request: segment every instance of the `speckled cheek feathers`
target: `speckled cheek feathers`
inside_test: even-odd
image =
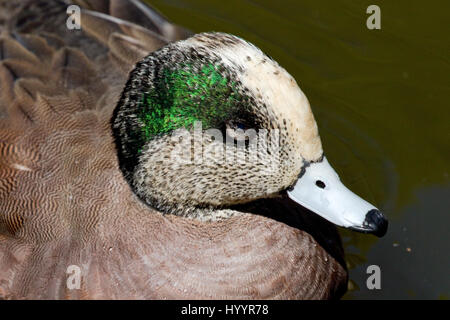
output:
[[[293,184],[297,178],[305,161],[315,161],[323,155],[318,130],[307,99],[294,80],[284,69],[254,46],[239,38],[222,33],[205,33],[170,45],[150,55],[140,62],[132,73],[113,118],[113,126],[119,151],[119,159],[124,173],[137,195],[148,204],[164,212],[186,215],[200,208],[226,206],[271,196]],[[225,120],[243,119],[255,129],[278,130],[279,134],[278,149],[267,152],[261,157],[259,163],[247,161],[241,164],[233,163],[220,163],[220,159],[213,159],[214,155],[208,155],[202,163],[181,164],[170,158],[177,143],[169,138],[175,129],[192,129],[194,121],[201,121],[205,130],[223,127]],[[202,151],[211,148],[211,144],[202,139]],[[266,169],[276,161],[278,167],[270,172]]]

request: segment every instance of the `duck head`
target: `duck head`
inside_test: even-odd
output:
[[[285,193],[294,201],[337,225],[381,236],[387,231],[387,221],[379,210],[347,189],[324,156],[317,126],[308,101],[292,76],[283,68],[253,45],[237,37],[221,33],[202,33],[182,41],[172,43],[142,59],[131,73],[112,118],[112,127],[118,152],[120,167],[135,194],[148,205],[162,212],[203,220],[223,219],[239,213],[226,208],[258,199],[272,197]]]

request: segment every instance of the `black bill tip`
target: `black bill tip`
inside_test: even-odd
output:
[[[350,229],[361,232],[373,234],[379,237],[383,237],[386,234],[388,226],[388,221],[380,211],[376,209],[371,209],[373,210],[368,211],[365,217],[362,227],[350,227]]]

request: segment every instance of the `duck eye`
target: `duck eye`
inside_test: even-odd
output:
[[[326,184],[322,181],[321,180],[317,180],[315,183],[318,187],[324,189],[326,186]]]
[[[233,140],[240,141],[244,141],[248,142],[249,138],[248,134],[244,133],[246,132],[244,131],[248,129],[248,126],[243,122],[234,120],[230,120],[226,122],[225,134]]]
[[[227,129],[238,130],[246,130],[247,128],[247,127],[243,122],[232,120],[228,120],[226,124]]]
[[[236,126],[236,128],[244,130],[245,128],[244,124],[240,123],[237,123]]]

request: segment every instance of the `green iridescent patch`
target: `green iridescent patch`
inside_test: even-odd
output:
[[[236,82],[232,81],[224,72],[220,72],[218,67],[210,63],[201,66],[190,64],[178,65],[176,70],[166,68],[162,69],[154,84],[154,88],[144,93],[138,107],[137,116],[141,123],[141,141],[144,143],[159,135],[168,133],[179,128],[191,129],[196,121],[201,121],[204,129],[215,127],[230,117],[238,107],[242,97],[239,93]]]

